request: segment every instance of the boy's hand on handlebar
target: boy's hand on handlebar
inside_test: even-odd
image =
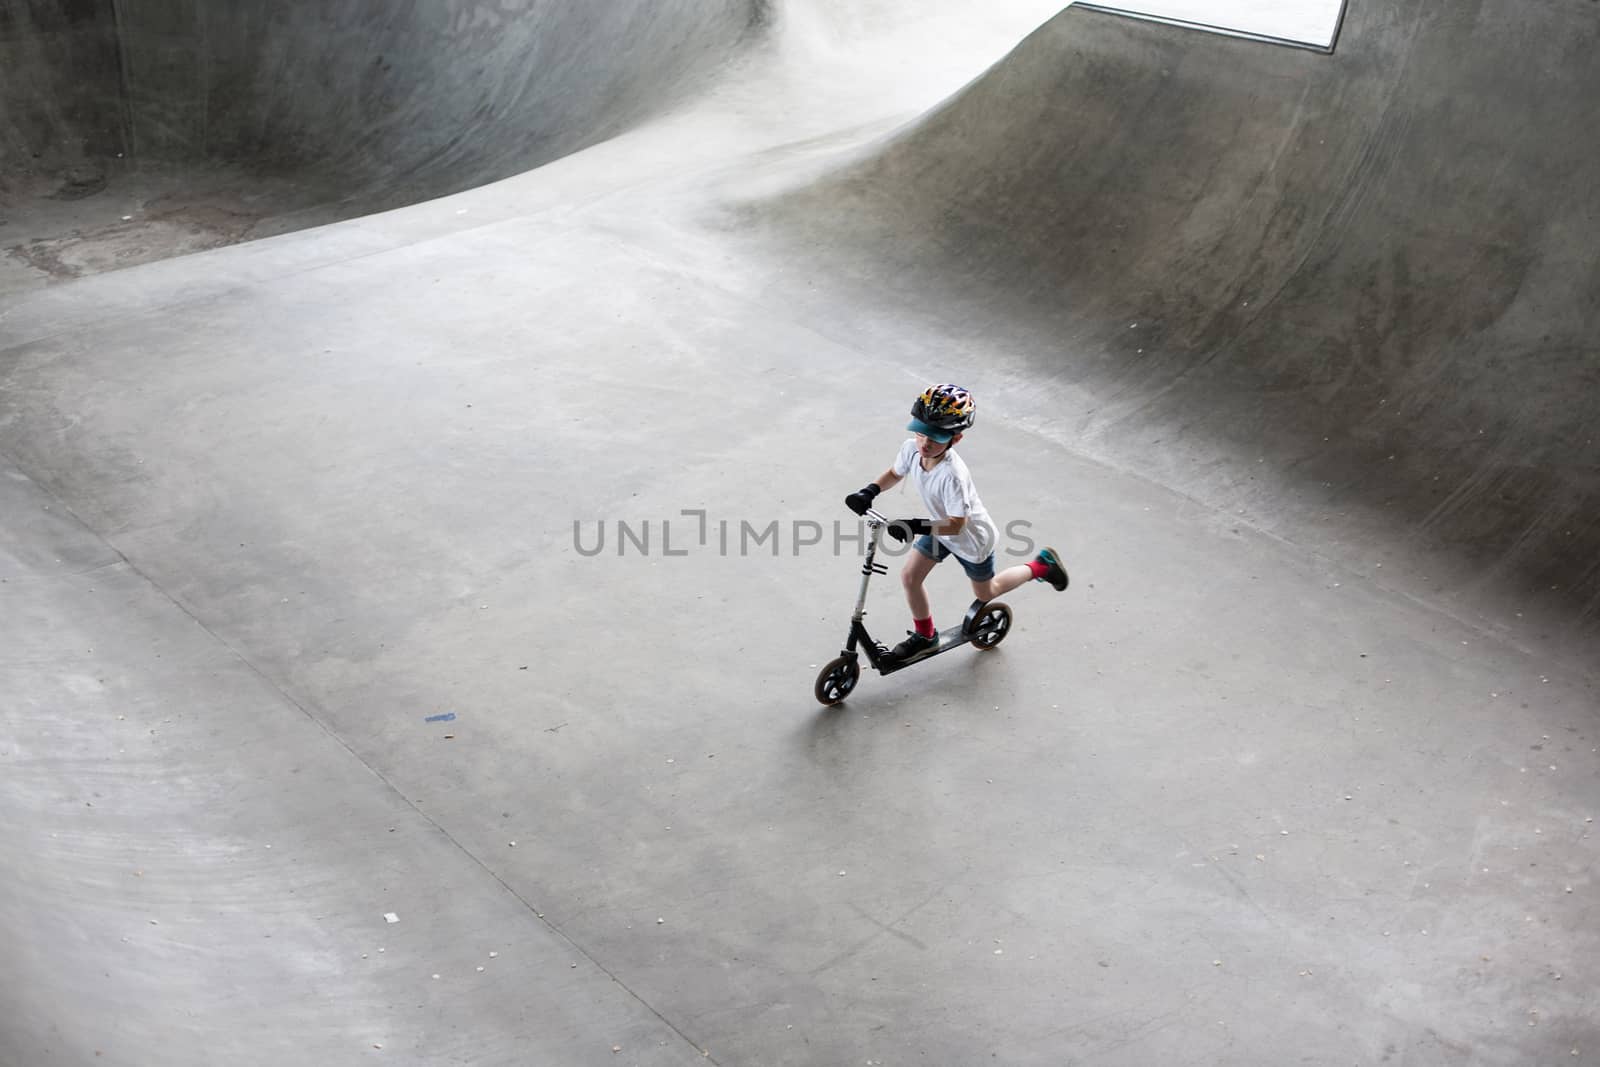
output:
[[[875,498],[882,490],[876,483],[869,483],[868,485],[857,491],[848,495],[844,500],[848,508],[858,515],[863,515],[870,509]]]
[[[886,531],[890,536],[903,543],[914,537],[932,533],[932,524],[929,520],[920,518],[910,518],[893,520],[885,527]]]

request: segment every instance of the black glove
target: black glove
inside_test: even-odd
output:
[[[885,528],[890,536],[903,543],[914,537],[932,533],[932,524],[929,520],[920,518],[892,520]]]
[[[875,498],[883,490],[875,483],[869,483],[868,485],[846,497],[845,502],[848,508],[858,515],[864,515],[866,511],[870,509]]]

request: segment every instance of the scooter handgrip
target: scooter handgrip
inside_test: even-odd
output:
[[[902,542],[908,541],[912,537],[930,534],[932,530],[932,524],[929,520],[920,518],[895,519],[889,523],[886,528],[889,535]]]

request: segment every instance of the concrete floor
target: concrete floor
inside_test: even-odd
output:
[[[810,182],[948,97],[1050,12],[1018,4],[1013,21],[954,34],[938,19],[845,48],[820,14],[758,54],[692,107],[527,175],[395,212],[40,288],[7,301],[0,321],[0,809],[1,1064],[1313,1064],[1600,1063],[1595,815],[1600,814],[1600,728],[1591,632],[1525,602],[1441,599],[1422,578],[1353,562],[1380,543],[1330,514],[1328,542],[1282,534],[1269,504],[1242,511],[1070,444],[1050,429],[1058,390],[1029,391],[1030,369],[904,304],[855,305],[848,277],[769,233],[729,227],[729,205]],[[991,511],[1071,561],[1071,590],[1018,589],[1015,633],[992,655],[959,651],[889,678],[868,675],[844,706],[820,709],[810,684],[842,640],[858,579],[855,545],[832,543],[843,497],[888,463],[917,390],[949,377],[973,386],[981,422],[961,448]],[[892,575],[873,588],[868,625],[885,638],[907,626]],[[957,571],[933,577],[936,619],[952,623],[969,598]],[[648,551],[620,543],[618,525],[651,530]],[[741,529],[776,523],[777,539],[741,546]]]

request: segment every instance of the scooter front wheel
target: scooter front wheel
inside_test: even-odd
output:
[[[825,706],[833,706],[842,702],[854,688],[860,676],[860,669],[858,659],[852,656],[840,656],[828,663],[818,675],[814,689],[815,698]]]
[[[977,651],[986,651],[995,648],[1011,632],[1012,614],[1008,606],[1002,603],[995,602],[987,605],[971,627],[972,635],[971,642]]]

